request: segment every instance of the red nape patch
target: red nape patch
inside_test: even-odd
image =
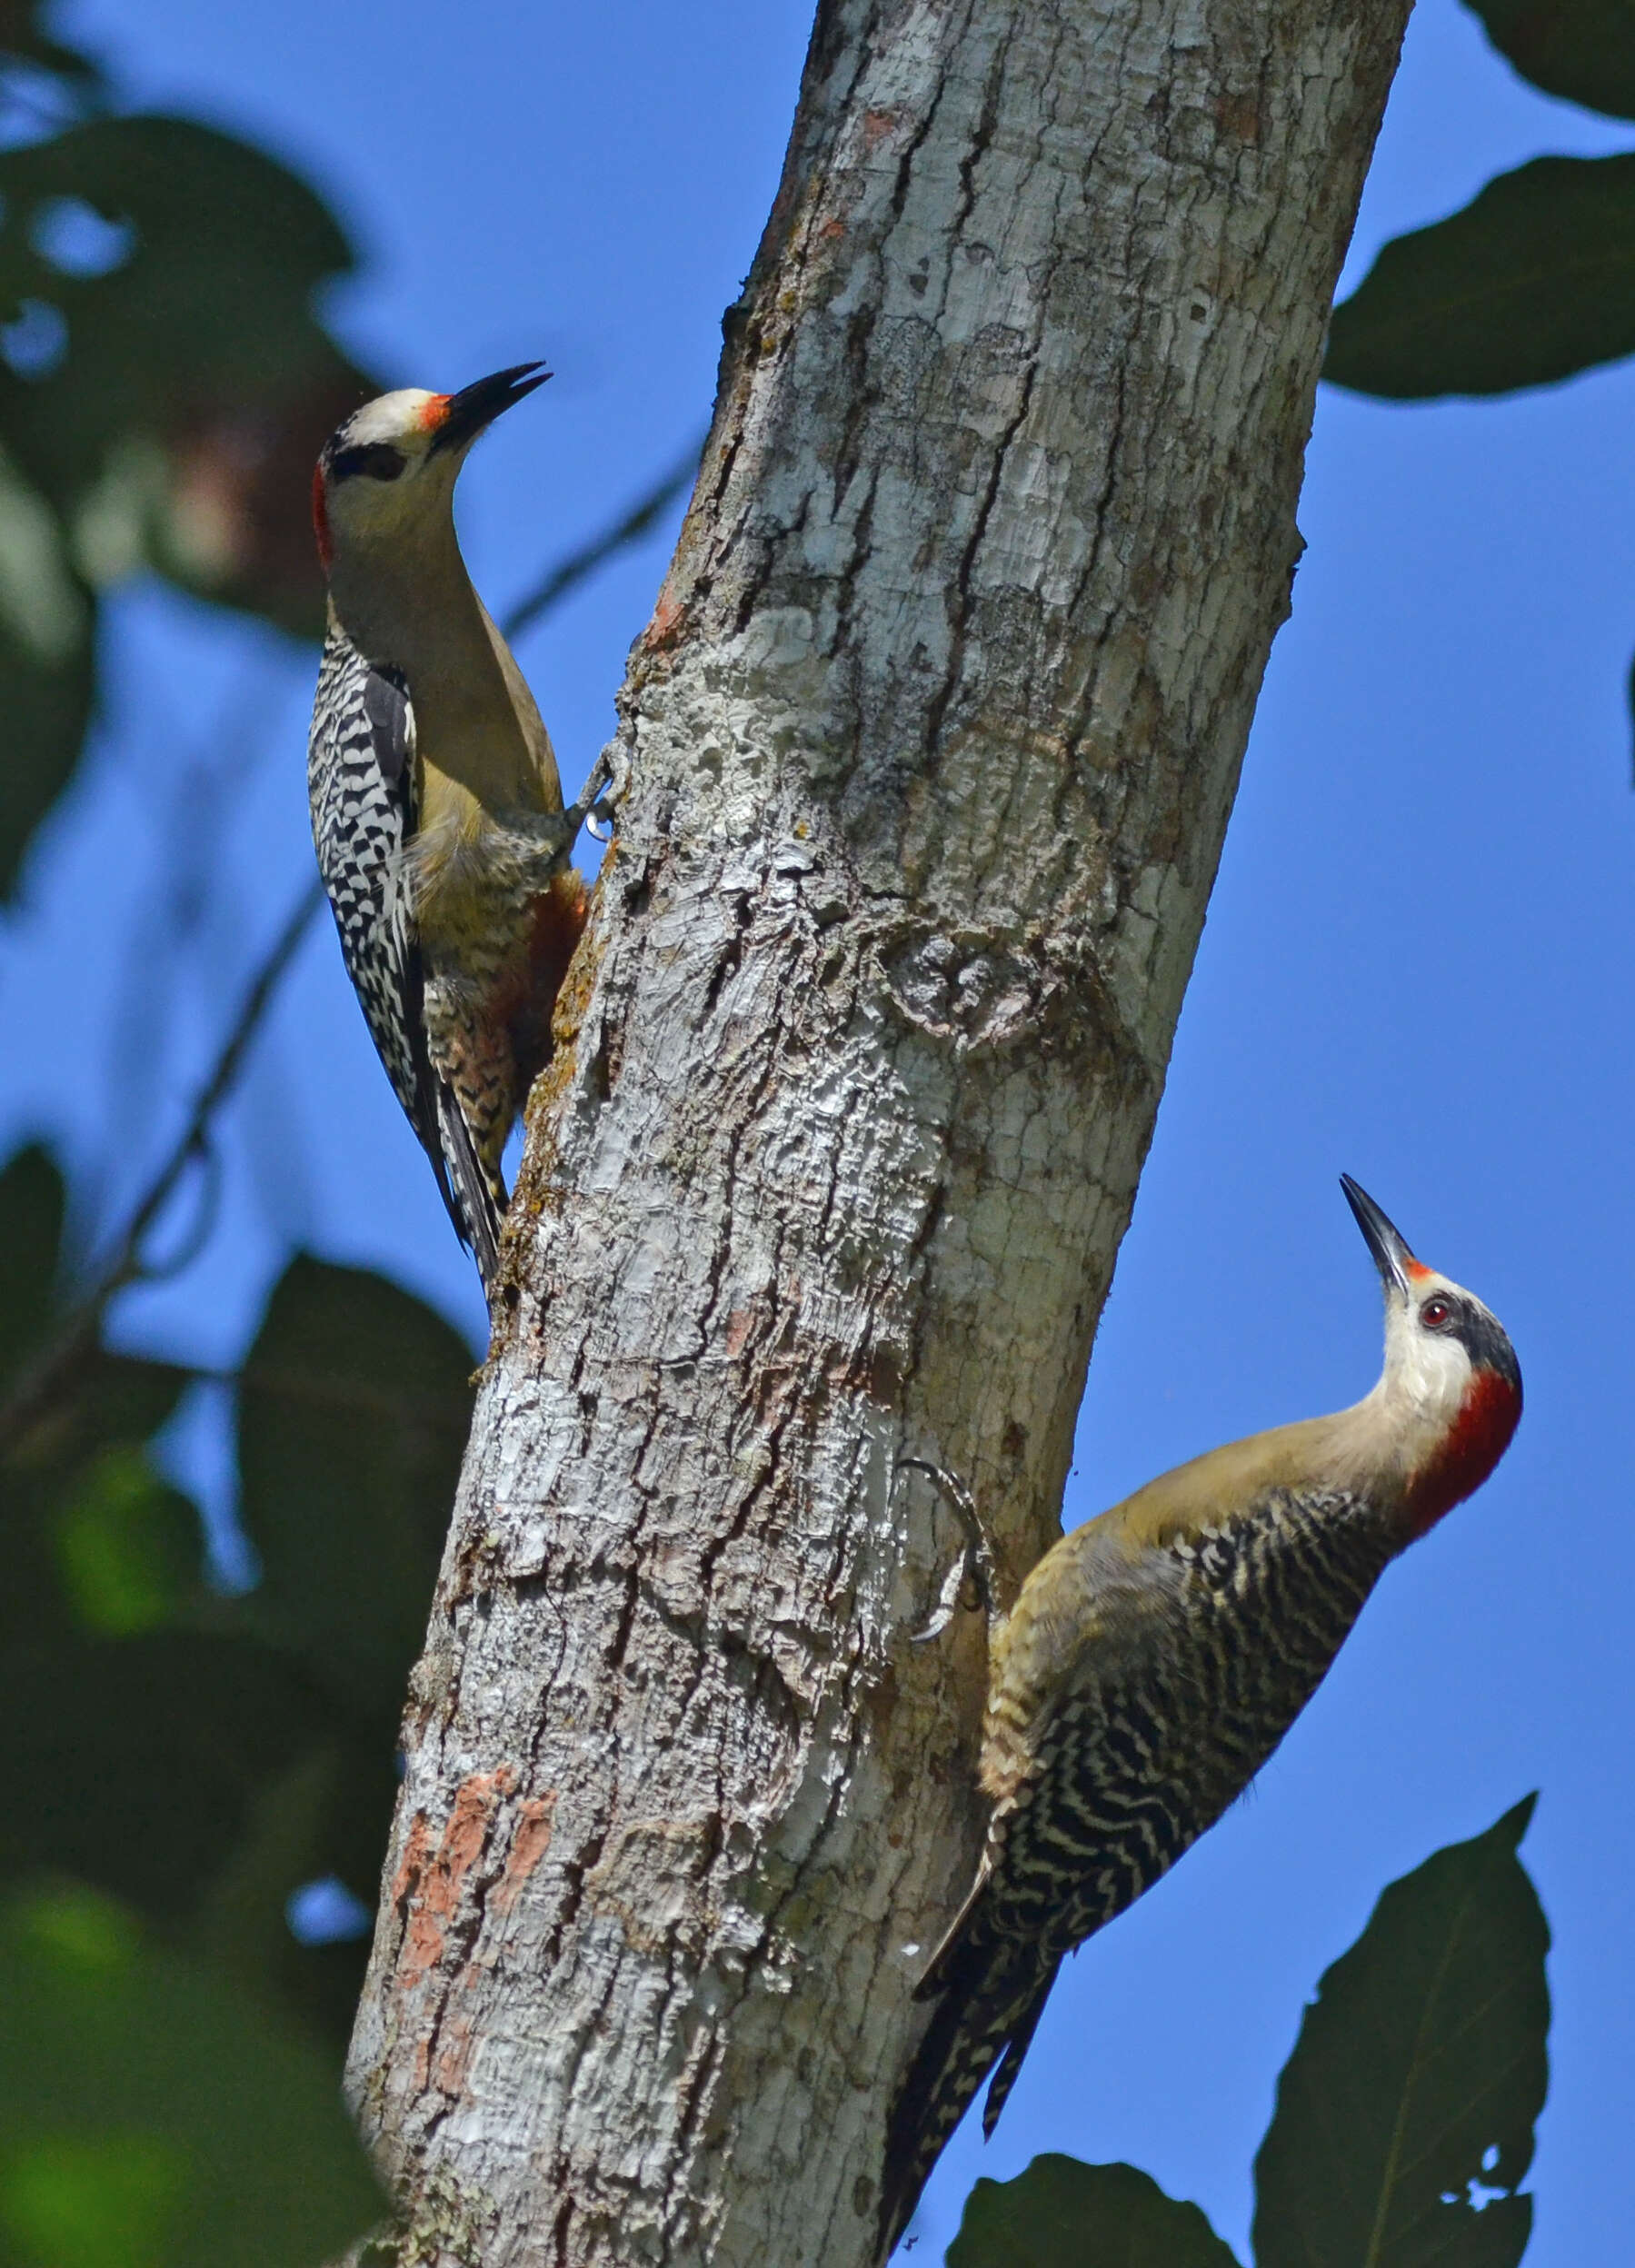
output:
[[[323,568],[327,574],[333,557],[333,542],[328,521],[323,465],[314,465],[312,487],[312,512],[318,552]]]
[[[1494,1371],[1484,1368],[1476,1373],[1455,1423],[1441,1447],[1410,1480],[1406,1497],[1411,1539],[1417,1539],[1487,1478],[1506,1449],[1518,1424],[1522,1406],[1520,1390]]]
[[[424,431],[434,432],[447,420],[452,398],[449,394],[434,394],[428,400],[418,415]]]

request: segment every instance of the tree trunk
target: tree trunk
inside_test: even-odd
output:
[[[628,787],[550,1069],[535,1090],[493,1345],[404,1740],[408,1758],[350,2085],[380,2165],[405,2200],[413,2262],[866,2266],[872,2259],[885,2109],[923,2018],[911,1987],[970,1878],[983,1824],[972,1775],[985,1659],[980,1614],[915,1645],[962,1535],[938,1489],[899,1460],[926,1457],[970,1481],[1011,1587],[1053,1536],[1091,1343],[1149,1138],[1259,684],[1300,546],[1293,516],[1328,306],[1401,38],[1402,0],[822,0],[782,186],[743,298],[729,313],[716,423],[679,550],[621,697]]]

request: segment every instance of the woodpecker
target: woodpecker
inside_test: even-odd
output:
[[[572,837],[551,742],[524,678],[467,575],[453,521],[453,491],[470,446],[495,418],[545,382],[542,365],[523,363],[448,394],[404,389],[364,403],[326,442],[313,475],[316,544],[329,584],[327,628],[310,732],[308,778],[314,845],[345,961],[384,1066],[433,1167],[448,1214],[491,1288],[506,1198],[501,1152],[533,1079],[550,1058],[552,1007],[587,915],[584,881],[565,861]]]
[[[1324,1676],[1385,1566],[1485,1480],[1508,1446],[1522,1410],[1520,1368],[1507,1334],[1480,1300],[1418,1260],[1378,1205],[1347,1175],[1341,1185],[1384,1282],[1384,1369],[1372,1391],[1354,1407],[1230,1444],[1168,1473],[1059,1541],[1032,1569],[992,1648],[979,1780],[993,1808],[975,1882],[915,1990],[937,2004],[889,2117],[882,2207],[883,2253],[903,2230],[941,2148],[992,2071],[982,2127],[991,2135],[1012,2086],[1063,1956],[1127,1908],[1226,1810],[1263,1766]]]

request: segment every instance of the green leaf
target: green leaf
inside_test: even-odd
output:
[[[6,1581],[0,1583],[0,1639],[41,1640],[47,1628],[135,1628],[170,1619],[153,1605],[144,1616],[131,1594],[121,1609],[106,1589],[117,1548],[130,1579],[136,1574],[131,1554],[141,1555],[175,1606],[200,1593],[200,1527],[195,1511],[158,1477],[140,1446],[165,1421],[189,1381],[185,1371],[88,1346],[75,1349],[67,1369],[10,1432],[11,1457],[0,1464],[0,1533],[6,1553]],[[113,1527],[124,1527],[123,1546],[115,1538]]]
[[[177,1621],[200,1595],[201,1546],[199,1517],[191,1501],[163,1481],[142,1449],[123,1446],[105,1452],[81,1477],[77,1486],[56,1510],[55,1544],[63,1587],[80,1626],[99,1635],[123,1637]]]
[[[1257,2157],[1256,2268],[1514,2268],[1530,2232],[1531,2198],[1516,2193],[1532,2159],[1534,2124],[1546,2096],[1549,2001],[1543,1964],[1550,1936],[1536,1893],[1516,1854],[1535,1801],[1530,1796],[1480,1836],[1442,1850],[1384,1892],[1361,1939],[1327,1971],[1280,2083],[1274,2117]]]
[[[0,1857],[11,1872],[44,1866],[80,1875],[134,1902],[154,1917],[175,1923],[191,1914],[206,1883],[224,1866],[244,1831],[257,1791],[331,1737],[326,1714],[297,1666],[247,1637],[169,1631],[117,1641],[15,1644],[0,1650],[0,1721],[28,1727],[28,1737],[0,1743]]]
[[[1618,117],[1635,117],[1635,0],[1467,0],[1496,48],[1528,79],[1545,92]]]
[[[1037,2156],[1023,2174],[1007,2183],[979,2178],[967,2201],[959,2233],[946,2253],[947,2268],[1237,2268],[1235,2257],[1195,2204],[1171,2199],[1146,2174],[1124,2164],[1088,2164],[1062,2154]]]
[[[244,1603],[246,1615],[269,1637],[297,1649],[326,1687],[390,1736],[401,1711],[408,1671],[422,1645],[471,1412],[471,1351],[442,1317],[384,1278],[298,1257],[278,1284],[245,1365],[240,1393],[239,1452],[244,1523],[262,1558],[263,1583]]]
[[[177,2144],[156,2135],[108,2134],[93,2139],[65,2136],[30,2140],[0,2150],[0,2220],[18,2255],[57,2268],[163,2268],[185,2198],[188,2174],[184,2154]]]
[[[1386,244],[1359,289],[1334,312],[1323,375],[1332,383],[1396,400],[1487,394],[1548,383],[1635,352],[1635,154],[1595,159],[1540,158],[1488,184],[1471,204],[1450,218]]]
[[[89,723],[94,691],[92,648],[88,636],[63,667],[45,666],[0,625],[0,702],[7,718],[8,759],[0,771],[0,900],[13,895],[29,841],[75,771]]]
[[[153,1944],[117,1905],[75,1885],[14,1896],[0,1915],[0,2268],[307,2268],[342,2250],[381,2215],[382,2200],[345,2119],[328,2059],[244,1995],[228,1975]]]

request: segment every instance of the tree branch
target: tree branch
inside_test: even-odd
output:
[[[891,1485],[905,1453],[968,1480],[990,1530],[1003,1596],[1054,1533],[1089,1348],[1145,1152],[1263,666],[1300,549],[1294,512],[1328,308],[1401,33],[1407,0],[822,0],[778,201],[728,336],[714,427],[680,545],[619,701],[627,788],[553,1065],[535,1089],[492,1346],[427,1640],[404,1716],[405,1773],[348,2084],[419,2260],[603,2268],[640,2262],[864,2268],[874,2259],[886,2109],[926,2014],[912,1987],[971,1880],[983,1823],[973,1779],[986,1653],[979,1613],[916,1647],[958,1538],[936,1491]]]
[[[691,441],[683,453],[623,515],[564,555],[550,567],[533,590],[513,604],[500,624],[508,641],[519,638],[606,562],[643,537],[696,478],[703,444],[703,436]]]

